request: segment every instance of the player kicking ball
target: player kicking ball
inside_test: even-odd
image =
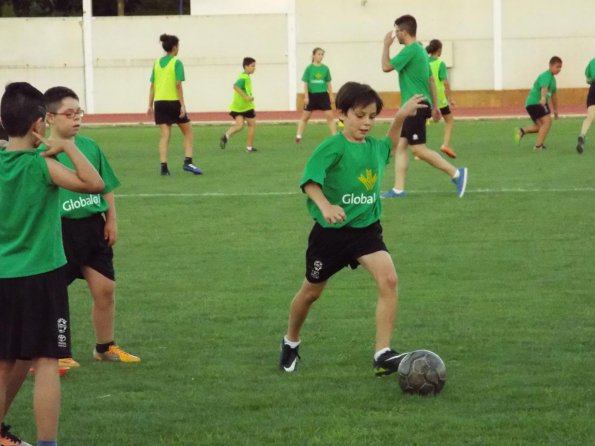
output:
[[[378,285],[378,299],[376,309],[376,337],[373,364],[375,376],[382,376],[396,372],[404,354],[391,349],[391,338],[395,322],[398,299],[396,269],[382,237],[380,187],[384,171],[392,151],[398,143],[402,124],[406,117],[427,106],[422,104],[423,95],[415,95],[397,112],[385,138],[379,139],[369,136],[376,118],[383,108],[383,101],[370,86],[354,82],[349,82],[341,87],[336,98],[336,105],[344,124],[343,132],[327,138],[314,151],[307,162],[300,186],[307,197],[307,208],[315,222],[310,234],[306,257],[306,275],[301,287],[291,302],[289,314],[288,330],[281,343],[279,370],[290,373],[296,371],[299,357],[300,333],[312,305],[321,295],[329,279],[343,268],[349,266],[354,269],[361,265],[368,271]]]

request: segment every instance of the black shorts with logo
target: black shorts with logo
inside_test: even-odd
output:
[[[349,227],[337,228],[325,228],[315,222],[309,236],[306,257],[306,279],[312,283],[323,283],[343,268],[349,266],[354,270],[359,264],[357,258],[380,251],[388,251],[382,236],[382,227],[379,220],[371,225],[363,228],[353,228]]]
[[[62,267],[52,271],[36,275],[16,278],[0,279],[0,360],[30,360],[36,358],[66,358],[71,357],[70,341],[69,313],[67,287]]]
[[[591,106],[595,105],[595,82],[593,82],[590,86],[587,98],[587,108]]]
[[[154,108],[155,124],[165,124],[169,125],[178,124],[182,124],[190,122],[188,115],[186,114],[180,117],[181,107],[181,103],[177,100],[173,101],[154,101]]]
[[[64,248],[67,259],[67,264],[63,267],[67,284],[71,284],[77,278],[83,279],[82,271],[82,267],[85,266],[92,268],[111,280],[115,280],[115,273],[113,265],[113,250],[108,244],[104,237],[104,230],[105,222],[102,214],[96,214],[89,217],[78,219],[74,219],[62,218],[62,232]]]
[[[448,115],[452,113],[448,105],[447,106],[440,108],[441,115],[446,116],[444,115]]]
[[[248,119],[252,119],[256,117],[255,110],[251,109],[243,112],[238,112],[232,111],[228,114],[234,119],[238,116],[243,116],[243,117]]]
[[[537,120],[545,116],[550,114],[549,105],[533,104],[526,106],[526,110],[531,118],[533,122],[537,122]]]
[[[312,111],[319,110],[324,111],[331,110],[331,106],[330,97],[328,92],[322,92],[318,93],[309,93],[309,103],[304,105],[304,111]]]
[[[422,101],[422,103],[427,105],[428,108],[418,109],[415,115],[406,118],[402,125],[401,138],[406,138],[410,146],[411,145],[418,145],[426,143],[426,120],[432,117],[431,108],[427,101]]]

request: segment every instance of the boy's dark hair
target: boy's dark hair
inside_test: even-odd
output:
[[[80,99],[75,92],[69,88],[61,86],[49,88],[44,94],[44,98],[46,107],[48,112],[53,113],[57,112],[65,98],[72,98],[78,100]]]
[[[562,60],[561,58],[557,56],[554,56],[550,59],[549,64],[550,66],[556,64],[562,64]]]
[[[7,140],[8,138],[8,136],[2,125],[1,121],[0,124],[0,140]]]
[[[417,23],[415,18],[411,15],[403,15],[395,20],[394,24],[399,27],[399,29],[406,31],[410,35],[415,38],[416,34],[417,28]]]
[[[167,52],[171,52],[173,48],[179,44],[179,40],[177,36],[173,35],[169,35],[164,33],[160,36],[160,40],[162,44],[163,49]]]
[[[378,115],[383,107],[383,102],[377,92],[368,85],[355,82],[346,82],[339,90],[336,96],[336,108],[341,111],[345,115],[347,115],[349,109],[357,107],[365,107],[372,103],[376,103],[376,111]]]
[[[257,61],[254,58],[250,57],[246,57],[243,59],[242,66],[244,67],[248,66]]]
[[[7,85],[0,104],[0,119],[5,130],[8,136],[17,137],[21,137],[26,135],[37,120],[45,118],[46,110],[42,93],[30,84],[25,82],[15,82]]]
[[[442,49],[442,43],[440,40],[436,39],[432,39],[429,44],[430,45],[426,46],[426,50],[428,54],[433,54]]]

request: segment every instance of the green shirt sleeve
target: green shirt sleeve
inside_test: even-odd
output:
[[[185,81],[185,76],[184,67],[182,61],[178,59],[176,59],[175,69],[175,73],[176,81]]]
[[[446,80],[448,79],[446,66],[444,62],[442,62],[440,63],[439,72],[439,80],[442,81]]]
[[[341,160],[341,154],[339,150],[337,150],[340,146],[335,143],[331,143],[332,139],[327,139],[320,144],[313,152],[306,164],[300,184],[300,188],[303,190],[304,186],[309,182],[313,182],[318,184],[322,187],[324,183],[328,170],[338,162]]]
[[[308,65],[304,71],[304,72],[301,79],[304,82],[309,83],[309,74],[310,66],[312,65]]]
[[[245,86],[246,82],[244,78],[240,77],[241,78],[238,78],[234,85],[238,87],[243,91],[246,92],[246,90]]]
[[[410,61],[414,55],[414,53],[412,50],[412,45],[407,45],[396,55],[390,60],[391,64],[397,72],[400,72]]]

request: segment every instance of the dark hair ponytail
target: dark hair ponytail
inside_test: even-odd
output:
[[[429,54],[433,54],[442,49],[442,43],[440,40],[436,39],[432,39],[429,44],[426,48],[427,53]]]
[[[160,36],[160,40],[162,44],[163,49],[167,52],[171,52],[173,48],[179,44],[179,40],[177,36],[173,35],[169,35],[164,33]]]

